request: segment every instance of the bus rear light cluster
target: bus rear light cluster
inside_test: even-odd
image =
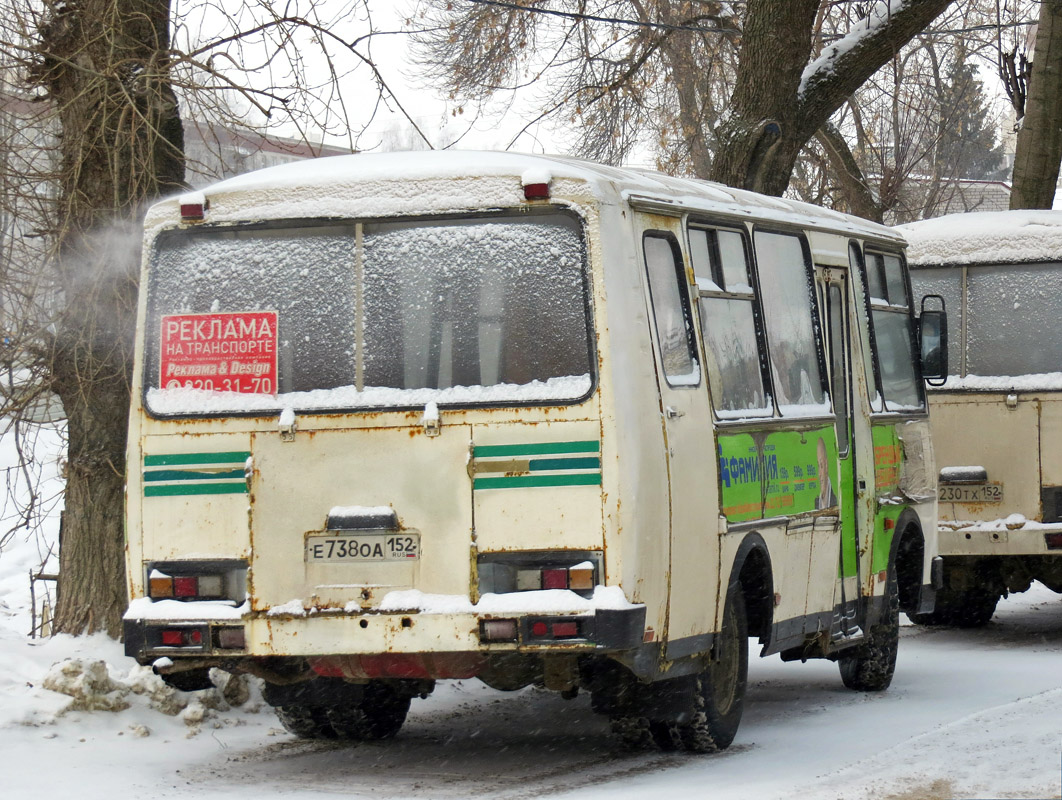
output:
[[[176,599],[189,600],[220,599],[224,598],[223,576],[219,575],[185,576],[169,576],[154,570],[149,580],[149,596],[153,599]]]
[[[1062,550],[1062,533],[1056,532],[1044,534],[1046,548],[1049,550]]]
[[[575,591],[591,591],[595,585],[594,566],[589,561],[578,565],[566,568],[562,567],[550,567],[538,569],[518,569],[516,577],[516,591],[563,589],[569,589]]]
[[[513,551],[480,553],[477,560],[478,591],[481,596],[488,593],[503,594],[518,592],[550,590],[569,590],[588,597],[603,579],[603,552],[591,550],[555,550],[551,551]]]
[[[227,600],[240,603],[246,598],[246,562],[238,560],[182,560],[184,561],[150,562],[145,565],[147,596],[152,600],[203,601],[216,601]]]
[[[586,639],[588,634],[584,627],[584,620],[576,618],[567,617],[539,618],[524,619],[522,626],[517,619],[494,619],[480,621],[480,640],[484,643],[517,643],[521,641],[526,644],[540,644],[563,640]]]
[[[581,638],[580,624],[578,620],[562,620],[546,621],[540,620],[531,623],[531,635],[537,639],[564,639]]]
[[[212,625],[208,623],[197,622],[148,626],[145,630],[144,644],[148,650],[165,649],[183,649],[201,651],[216,650],[241,651],[246,649],[246,635],[244,627],[240,625]]]

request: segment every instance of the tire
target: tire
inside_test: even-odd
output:
[[[842,681],[847,688],[860,691],[883,691],[889,687],[894,674],[897,656],[899,632],[899,600],[895,570],[890,570],[887,579],[883,613],[877,624],[871,627],[864,642],[841,654],[838,661]]]
[[[979,587],[965,591],[955,591],[943,590],[937,593],[935,610],[927,614],[909,614],[909,618],[917,624],[936,626],[954,626],[962,628],[971,628],[982,627],[988,623],[994,614],[1001,595],[996,591]]]
[[[623,715],[610,716],[610,731],[617,746],[623,751],[634,752],[645,750],[652,747],[654,740],[648,719],[644,717]]]
[[[335,739],[337,736],[321,706],[295,705],[273,707],[277,716],[283,727],[289,732],[300,738],[309,739]]]
[[[364,697],[360,704],[345,704],[329,707],[326,712],[329,721],[338,738],[362,741],[387,739],[395,736],[403,725],[410,707],[411,699],[408,695],[401,695],[388,685],[372,682],[366,686]]]
[[[352,741],[365,741],[387,739],[396,735],[405,721],[411,702],[411,697],[382,682],[371,680],[357,696],[348,692],[347,698],[338,693],[333,702],[324,702],[310,692],[301,693],[274,689],[264,693],[267,701],[280,700],[274,707],[279,720],[286,730],[300,738],[317,739],[342,739]]]
[[[722,628],[715,640],[708,667],[697,677],[692,721],[673,726],[683,747],[689,752],[710,753],[726,749],[735,738],[741,719],[747,680],[748,656],[748,625],[746,608],[740,584],[734,582],[728,589],[724,611]]]

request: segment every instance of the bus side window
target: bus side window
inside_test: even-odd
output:
[[[918,372],[912,321],[902,260],[896,254],[868,252],[864,255],[869,293],[870,319],[879,384],[887,411],[907,411],[924,407],[922,387]],[[875,275],[881,277],[875,289]]]
[[[656,334],[665,378],[670,386],[697,386],[700,382],[700,367],[693,341],[691,317],[687,298],[681,287],[685,278],[680,251],[673,237],[663,232],[650,232],[645,235],[643,243]]]
[[[815,416],[830,413],[822,378],[823,370],[813,317],[813,298],[809,260],[803,240],[797,235],[760,231],[755,231],[755,243],[761,295],[774,390],[779,410],[783,416]]]
[[[704,340],[710,392],[716,414],[720,419],[771,415],[773,411],[765,390],[760,344],[755,317],[755,297],[749,273],[747,250],[743,236],[739,231],[691,227],[688,231],[691,259],[698,287],[701,331]]]
[[[862,252],[858,245],[850,242],[849,251],[850,274],[857,274],[862,285],[862,295],[865,301],[861,304],[857,304],[857,313],[867,315],[866,328],[861,334],[860,341],[864,373],[872,412],[882,412],[884,408],[883,400],[877,383],[870,329],[869,312],[869,303],[866,299],[869,295],[869,289],[866,284],[867,278],[867,272],[864,268]]]

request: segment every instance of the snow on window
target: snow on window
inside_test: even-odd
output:
[[[584,397],[591,385],[592,361],[589,342],[587,285],[581,226],[570,214],[546,214],[449,220],[316,225],[299,224],[176,231],[159,237],[150,283],[145,382],[149,409],[157,413],[216,413],[260,410],[423,406],[428,403],[564,402]],[[279,395],[224,393],[216,382],[205,380],[179,386],[159,385],[160,322],[163,315],[201,313],[211,310],[226,312],[276,311],[279,331],[277,335]]]

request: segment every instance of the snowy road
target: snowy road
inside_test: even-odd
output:
[[[634,798],[815,798],[931,800],[954,798],[1059,798],[1062,745],[1062,598],[1038,586],[1003,602],[991,625],[977,632],[904,626],[896,678],[890,691],[870,696],[844,690],[833,663],[782,664],[777,658],[750,659],[750,685],[744,721],[732,749],[714,756],[654,753],[629,755],[614,750],[605,720],[591,713],[585,695],[568,702],[544,692],[499,693],[473,681],[443,684],[428,700],[415,701],[408,723],[394,741],[356,746],[298,741],[280,730],[269,709],[226,711],[192,738],[180,720],[137,706],[121,713],[73,712],[52,720],[38,710],[34,724],[0,724],[0,749],[5,755],[5,797],[76,795],[81,798],[125,797],[328,798],[498,798],[577,797],[583,800]],[[133,722],[151,728],[151,736],[139,738],[129,734]]]

